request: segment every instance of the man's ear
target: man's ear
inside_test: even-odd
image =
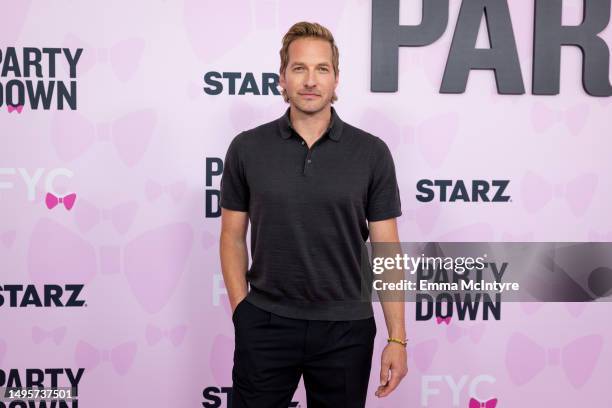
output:
[[[286,80],[284,71],[279,73],[279,84],[284,90],[285,88]]]
[[[335,74],[335,79],[334,90],[336,90],[339,83],[339,73],[337,74]]]

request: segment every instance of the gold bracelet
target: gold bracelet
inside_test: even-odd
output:
[[[395,338],[389,338],[387,339],[388,343],[391,342],[397,343],[405,347],[406,347],[408,339],[403,340]]]

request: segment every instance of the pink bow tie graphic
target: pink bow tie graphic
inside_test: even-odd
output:
[[[574,317],[578,317],[583,312],[587,305],[587,302],[563,302],[563,304],[566,309],[568,313]],[[521,302],[521,307],[526,315],[531,315],[538,311],[545,303],[533,302]]]
[[[202,245],[205,250],[206,250],[210,249],[213,245],[220,243],[218,241],[218,236],[216,233],[212,233],[208,231],[203,231],[202,234]]]
[[[448,341],[453,343],[460,339],[462,336],[468,336],[474,344],[480,342],[486,326],[482,323],[467,327],[468,328],[459,327],[455,324],[447,328],[447,337]]]
[[[75,352],[75,360],[78,366],[88,369],[93,369],[102,362],[110,362],[114,369],[118,374],[123,375],[127,373],[133,362],[138,345],[134,342],[127,342],[119,345],[110,350],[99,350],[85,341],[78,341]]]
[[[560,365],[569,381],[575,388],[579,388],[588,381],[597,362],[603,345],[603,339],[601,335],[589,335],[578,338],[561,348],[556,347],[546,348],[539,345],[521,333],[515,333],[510,336],[506,354],[506,366],[511,380],[518,385],[526,384],[542,371],[547,365],[556,366]]]
[[[226,23],[219,21],[212,21],[220,19],[211,19],[210,24],[202,24],[202,19],[209,15],[202,3],[198,0],[187,0],[183,3],[184,11],[182,12],[184,24],[185,32],[191,48],[202,61],[212,61],[223,55],[227,50],[239,45],[251,30],[252,20],[252,16],[250,12],[246,12],[239,7],[233,7],[230,3],[226,3],[227,6],[232,7],[232,25],[236,25],[236,29],[228,30],[223,30]],[[222,45],[212,42],[208,47],[200,43],[202,38],[212,38],[222,31],[224,32],[224,44]]]
[[[459,127],[459,115],[454,112],[437,115],[417,124],[402,127],[387,115],[376,109],[368,109],[364,114],[361,120],[365,127],[375,134],[386,134],[385,140],[393,154],[402,153],[412,155],[414,151],[418,151],[420,155],[431,167],[438,168],[444,163],[451,149]],[[416,148],[402,149],[409,144],[414,145]]]
[[[32,339],[34,343],[39,344],[43,341],[47,339],[52,339],[54,343],[59,345],[62,342],[66,332],[66,326],[61,327],[48,331],[41,328],[37,326],[32,327]]]
[[[67,161],[71,161],[81,156],[96,142],[112,143],[121,161],[128,167],[132,167],[140,161],[147,149],[156,123],[156,113],[149,108],[126,114],[111,122],[95,124],[87,119],[78,112],[72,111],[54,115],[51,126],[51,142],[60,159]]]
[[[266,118],[271,116],[275,116],[278,111],[283,109],[281,104],[274,103],[264,106],[252,104],[238,100],[234,100],[229,107],[229,118],[233,128],[237,131],[247,128],[251,128],[255,126]],[[193,98],[200,96],[198,90],[200,88],[197,83],[193,83],[189,89],[195,91]]]
[[[455,112],[450,112],[437,115],[427,119],[415,126],[405,126],[402,131],[406,143],[415,145],[423,158],[431,167],[438,168],[444,163],[453,146],[459,127],[459,115]]]
[[[23,109],[23,105],[7,105],[8,114],[9,113],[13,113],[11,112],[15,111],[19,114],[21,113]]]
[[[522,309],[525,314],[529,315],[533,314],[539,310],[543,305],[543,303],[537,302],[520,302],[521,309]]]
[[[474,398],[470,398],[469,404],[469,408],[495,408],[497,404],[497,398],[494,398],[489,400],[485,402],[481,402]]]
[[[578,317],[584,310],[587,306],[587,302],[565,302],[565,306],[569,314],[573,316],[574,317]]]
[[[441,324],[443,322],[447,325],[449,325],[451,321],[451,316],[446,317],[442,317],[436,316],[436,320],[437,324]]]
[[[167,337],[175,348],[176,347],[181,344],[183,340],[187,330],[187,325],[179,325],[174,327],[170,329],[162,329],[153,325],[148,324],[146,328],[145,335],[148,345],[156,345],[162,338]]]
[[[586,123],[589,110],[588,104],[580,104],[564,110],[552,110],[542,103],[536,102],[533,107],[531,116],[533,125],[537,132],[543,132],[550,128],[553,124],[563,122],[565,125],[573,135],[578,135],[584,127]]]
[[[76,224],[81,232],[88,232],[96,225],[102,221],[110,221],[116,230],[121,234],[126,233],[130,227],[135,217],[138,206],[137,201],[131,201],[116,205],[109,209],[99,209],[89,202],[81,199],[79,207],[74,212]]]
[[[29,274],[35,283],[59,282],[70,282],[89,283],[98,271],[103,274],[124,273],[133,295],[145,310],[150,313],[159,312],[168,302],[177,286],[187,263],[193,244],[193,232],[191,226],[184,222],[169,223],[141,233],[123,245],[108,245],[97,248],[67,228],[51,219],[42,217],[33,227],[27,255],[27,262]],[[71,256],[65,256],[68,247]]]
[[[549,183],[538,175],[532,172],[527,172],[523,179],[521,188],[524,205],[526,210],[530,212],[535,212],[542,208],[554,197],[564,198],[568,203],[572,212],[576,217],[584,214],[592,199],[598,183],[598,175],[590,173],[581,175],[576,177],[568,183],[554,185]]]
[[[3,232],[0,235],[0,240],[6,248],[10,248],[13,244],[16,238],[16,231],[14,230],[8,230]]]
[[[52,209],[59,204],[63,204],[67,211],[73,208],[76,198],[77,198],[76,193],[72,193],[67,195],[63,197],[57,197],[51,193],[47,193],[45,197],[45,202],[48,209]]]
[[[433,229],[439,217],[441,210],[439,205],[428,203],[427,205],[418,205],[414,208],[406,210],[405,215],[397,220],[401,222],[405,220],[413,221],[419,228],[422,233],[430,233]]]
[[[429,340],[420,341],[413,345],[409,343],[407,347],[408,356],[414,362],[416,367],[422,372],[426,372],[430,367],[437,352],[438,348],[438,341],[434,339],[427,339]]]
[[[170,195],[175,203],[179,201],[184,195],[186,191],[186,183],[181,181],[173,183],[166,185],[162,185],[156,182],[151,180],[147,180],[145,187],[145,193],[148,200],[151,201],[155,200],[164,192]]]
[[[137,72],[145,46],[145,41],[141,38],[130,38],[122,40],[116,43],[109,48],[98,48],[86,43],[70,33],[65,39],[64,42],[68,48],[85,48],[79,60],[78,69],[80,75],[87,73],[95,64],[110,64],[111,68],[119,80],[123,82],[129,80]]]

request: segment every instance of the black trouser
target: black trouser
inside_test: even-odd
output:
[[[282,317],[263,310],[244,300],[236,308],[233,317],[235,332],[234,364],[232,374],[233,385],[232,408],[250,407],[259,408],[285,408],[289,405],[303,373],[308,408],[334,407],[364,407],[370,373],[376,325],[374,318],[346,321],[301,320]]]

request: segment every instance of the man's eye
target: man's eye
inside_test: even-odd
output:
[[[328,70],[328,68],[324,67],[320,67],[320,70],[324,72],[327,72]]]
[[[296,67],[295,66],[294,71],[300,71],[304,68],[300,67]]]

